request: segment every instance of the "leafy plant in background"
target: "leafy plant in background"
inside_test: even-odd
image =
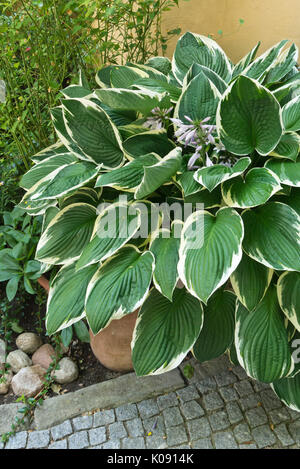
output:
[[[42,217],[33,218],[26,214],[22,209],[15,207],[12,212],[4,212],[3,217],[4,225],[0,227],[0,282],[7,282],[6,287],[6,293],[9,301],[13,300],[18,290],[20,282],[22,282],[26,292],[32,294],[36,293],[31,281],[36,281],[43,273],[50,269],[48,266],[34,259],[37,244],[41,234],[42,224]]]
[[[26,192],[19,206],[31,215],[43,215],[45,228],[37,247],[36,260],[61,268],[52,282],[48,299],[46,325],[50,335],[86,317],[94,335],[112,321],[140,308],[132,342],[132,359],[137,375],[159,374],[176,367],[190,350],[201,363],[229,351],[232,360],[241,364],[249,376],[272,385],[278,396],[291,408],[300,410],[300,368],[294,348],[300,333],[299,299],[300,267],[300,201],[299,186],[300,74],[297,68],[298,50],[294,44],[287,48],[284,40],[256,58],[258,45],[234,66],[215,41],[197,34],[187,33],[179,39],[172,62],[165,58],[153,58],[145,65],[111,66],[100,70],[95,78],[99,87],[93,92],[86,81],[67,87],[61,105],[51,111],[59,141],[34,156],[35,165],[20,181]],[[193,213],[183,222],[172,218],[171,229],[161,228],[163,212],[161,203],[193,204]],[[108,215],[115,215],[116,231],[114,238],[105,236]],[[156,208],[159,203],[157,221],[140,236],[140,232]],[[178,278],[183,282],[185,288],[177,288]],[[181,237],[175,236],[182,227]]]
[[[60,0],[0,0],[0,69],[1,91],[4,80],[6,87],[6,99],[4,103],[2,90],[0,102],[0,155],[10,160],[14,158],[16,163],[29,169],[31,155],[54,141],[53,129],[48,110],[59,102],[59,91],[71,82],[79,69],[84,69],[87,76],[91,78],[101,66],[123,60],[144,61],[161,49],[165,50],[167,40],[178,31],[173,31],[164,36],[161,32],[161,16],[162,12],[178,4],[178,0],[153,0],[119,1],[112,2],[105,0],[72,0],[68,1]]]

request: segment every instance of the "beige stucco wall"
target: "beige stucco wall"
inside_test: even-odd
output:
[[[265,50],[272,45],[282,39],[289,39],[295,42],[300,48],[300,0],[191,0],[187,2],[180,0],[180,8],[175,8],[165,14],[163,20],[163,31],[170,30],[180,26],[183,32],[190,31],[205,35],[211,34],[219,43],[234,62],[238,61],[246,53],[260,40],[262,40],[261,51]],[[167,56],[172,56],[177,39],[173,39],[169,44]],[[246,20],[243,25],[239,25],[239,18]],[[217,34],[220,29],[224,32],[222,38]]]

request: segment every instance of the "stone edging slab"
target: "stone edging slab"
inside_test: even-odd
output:
[[[188,362],[193,365],[195,372],[194,377],[187,381],[190,383],[204,379],[209,376],[212,376],[224,370],[228,369],[231,365],[227,357],[223,356],[209,362],[201,364],[194,359],[182,363],[179,368],[167,373],[159,375],[141,377],[137,377],[135,373],[131,373],[69,393],[46,399],[43,404],[38,406],[35,410],[33,423],[24,427],[39,430],[43,430],[59,424],[66,420],[80,415],[84,413],[100,409],[114,408],[127,403],[136,403],[145,399],[153,397],[182,388],[186,385],[181,371]],[[5,404],[0,406],[0,435],[11,430],[11,426],[15,421],[18,409],[23,407],[23,403],[15,403],[11,404]]]

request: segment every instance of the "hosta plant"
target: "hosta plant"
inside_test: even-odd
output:
[[[179,39],[172,61],[161,57],[152,58],[145,64],[106,67],[96,74],[97,89],[92,90],[82,75],[78,84],[64,89],[61,105],[51,111],[58,139],[56,144],[33,156],[34,165],[20,182],[26,193],[20,204],[30,215],[44,215],[43,232],[37,248],[36,260],[61,268],[52,282],[47,307],[47,328],[50,335],[86,317],[93,334],[98,333],[113,320],[140,309],[132,341],[132,359],[137,375],[161,374],[176,367],[190,350],[201,363],[228,352],[232,361],[241,365],[252,378],[270,384],[278,396],[290,407],[300,411],[300,190],[299,132],[300,128],[300,74],[297,67],[298,49],[284,40],[257,57],[258,45],[235,66],[213,39],[188,32]]]

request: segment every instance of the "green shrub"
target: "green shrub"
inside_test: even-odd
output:
[[[249,376],[272,385],[279,397],[291,408],[300,410],[300,367],[296,347],[299,343],[300,321],[300,210],[299,185],[300,75],[297,68],[298,51],[295,45],[285,50],[286,41],[281,42],[256,59],[257,47],[234,66],[214,40],[195,34],[187,33],[179,39],[172,62],[158,57],[143,65],[111,66],[100,70],[95,78],[99,87],[93,92],[86,81],[67,87],[61,105],[52,110],[53,122],[59,138],[57,144],[33,156],[35,165],[20,181],[26,192],[20,206],[32,215],[44,214],[44,231],[38,243],[36,260],[61,267],[51,284],[46,321],[49,334],[65,328],[85,316],[94,334],[105,328],[110,322],[140,308],[132,342],[132,359],[137,375],[159,374],[175,368],[191,349],[200,362],[215,358],[230,349],[231,360],[241,363]]]

